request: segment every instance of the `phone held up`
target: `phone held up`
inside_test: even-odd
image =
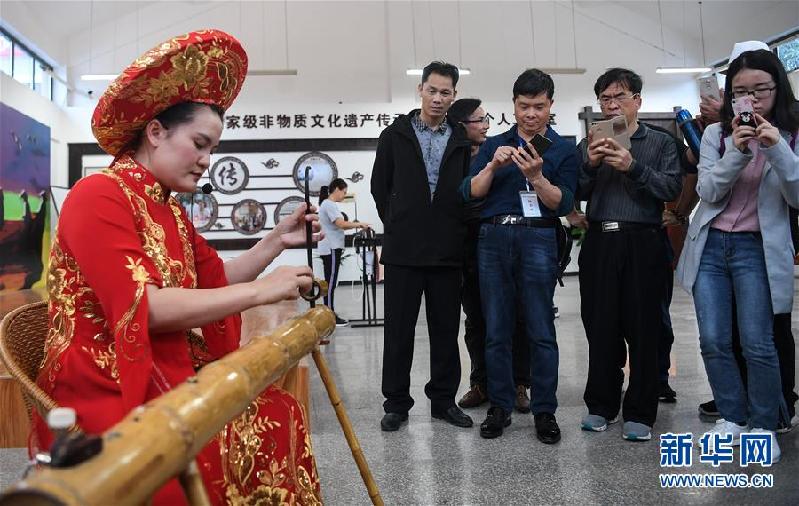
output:
[[[740,118],[740,124],[756,128],[756,124],[751,96],[746,95],[742,97],[732,99],[732,103],[733,113]]]

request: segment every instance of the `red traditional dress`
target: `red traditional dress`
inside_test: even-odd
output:
[[[204,297],[202,290],[227,286],[223,262],[192,225],[179,203],[140,165],[124,154],[107,170],[78,181],[65,200],[52,249],[48,279],[50,327],[38,383],[59,405],[76,409],[78,425],[87,433],[101,434],[135,407],[166,392],[196,373],[194,368],[238,349],[241,321],[238,314],[202,327],[203,339],[191,338],[186,331],[155,333],[148,331],[148,300],[145,285],[197,289],[196,297]],[[296,400],[286,392],[271,386],[236,419],[230,423],[204,448],[197,459],[209,496],[215,504],[312,504],[320,502],[319,482],[302,409]],[[32,450],[49,447],[53,438],[43,419],[34,415]],[[186,500],[174,479],[153,498],[156,504],[181,504]]]

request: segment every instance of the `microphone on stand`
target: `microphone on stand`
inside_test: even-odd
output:
[[[211,183],[206,183],[202,185],[201,190],[203,194],[211,194],[213,190],[213,187]]]

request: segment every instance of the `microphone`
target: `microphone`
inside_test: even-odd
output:
[[[202,185],[201,190],[203,194],[211,194],[213,190],[213,187],[211,183],[206,183]]]

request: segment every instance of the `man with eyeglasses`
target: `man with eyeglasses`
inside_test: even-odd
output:
[[[552,302],[558,267],[558,240],[559,218],[573,209],[579,161],[575,146],[558,135],[549,125],[555,83],[549,75],[537,69],[528,69],[519,76],[513,86],[513,101],[516,124],[507,131],[486,140],[472,163],[471,176],[464,181],[463,189],[465,198],[486,198],[480,214],[481,222],[478,238],[478,261],[480,290],[486,326],[485,349],[488,395],[491,406],[480,428],[480,435],[485,438],[499,437],[510,424],[516,393],[512,365],[512,342],[519,310],[530,349],[531,389],[531,407],[537,438],[544,444],[555,444],[562,438],[556,419],[559,353],[556,338]]]
[[[464,409],[479,407],[488,401],[485,350],[486,327],[482,307],[479,282],[477,250],[480,225],[480,212],[484,199],[475,199],[468,202],[466,217],[467,232],[464,247],[463,281],[461,292],[461,303],[465,315],[464,330],[464,339],[471,362],[470,388],[457,403]],[[530,413],[530,400],[527,394],[530,384],[530,357],[529,346],[522,321],[518,319],[513,333],[512,352],[512,364],[514,381],[516,389],[515,410],[521,413]],[[481,105],[481,100],[474,98],[462,98],[454,102],[448,113],[449,118],[464,125],[467,137],[472,143],[471,155],[474,160],[486,138],[489,127],[489,117]]]
[[[579,257],[579,272],[582,318],[589,345],[589,369],[584,398],[589,411],[582,421],[582,430],[603,431],[614,422],[621,407],[624,421],[622,432],[624,439],[635,441],[649,440],[658,409],[658,345],[661,340],[661,295],[665,290],[665,243],[660,229],[665,202],[673,201],[680,194],[682,173],[678,160],[674,140],[667,134],[656,131],[638,122],[638,111],[641,106],[642,79],[635,72],[620,68],[611,68],[597,79],[594,90],[605,118],[626,117],[631,148],[626,150],[615,138],[593,139],[591,132],[579,145],[583,158],[580,182],[580,199],[588,201],[587,214],[589,225]],[[620,402],[628,346],[629,348],[630,377],[622,408]]]
[[[433,62],[424,68],[418,89],[422,107],[399,117],[380,134],[371,181],[371,192],[384,227],[381,261],[385,266],[384,280],[385,316],[382,387],[385,414],[381,421],[382,431],[397,431],[406,420],[414,401],[409,392],[416,322],[424,293],[430,348],[431,378],[425,387],[425,394],[431,400],[431,416],[459,427],[472,427],[473,421],[454,404],[461,374],[458,341],[460,317],[460,288],[462,259],[465,234],[464,205],[459,186],[468,172],[470,156],[470,142],[466,139],[463,127],[447,118],[447,112],[455,98],[459,75],[457,67],[444,62]]]

